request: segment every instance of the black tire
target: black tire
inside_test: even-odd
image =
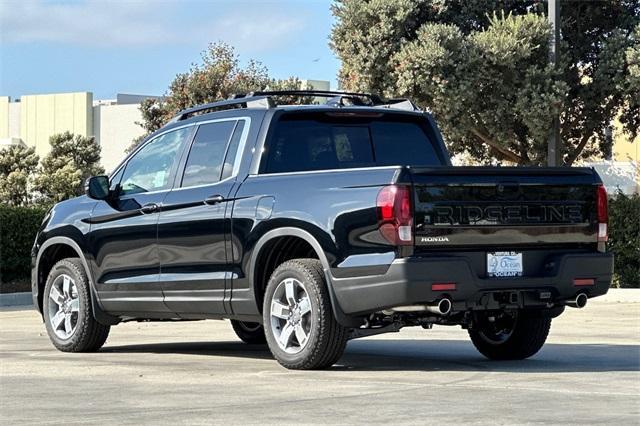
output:
[[[322,267],[318,259],[294,259],[281,264],[273,273],[268,283],[265,294],[263,309],[263,322],[268,345],[273,355],[280,364],[286,368],[303,370],[320,369],[328,368],[340,359],[345,349],[348,338],[348,330],[337,322],[334,317]],[[288,278],[296,279],[303,284],[308,295],[311,308],[308,338],[303,348],[298,353],[289,353],[283,350],[276,341],[271,324],[271,302],[278,285]]]
[[[487,320],[493,314],[481,313],[476,314],[473,327],[468,330],[472,342],[479,352],[491,360],[520,360],[528,358],[537,353],[543,346],[549,333],[551,324],[551,318],[522,311],[518,311],[511,321],[507,321],[506,325],[500,326],[507,332],[500,334],[496,333],[496,320],[492,323]]]
[[[52,268],[48,276],[43,295],[43,313],[47,332],[53,345],[59,350],[65,352],[94,352],[101,348],[106,341],[110,330],[109,326],[98,323],[93,316],[89,283],[80,258],[68,258],[58,261]],[[77,291],[78,307],[76,325],[72,334],[67,338],[62,338],[54,331],[49,313],[49,309],[56,309],[56,304],[50,297],[52,287],[57,278],[65,274],[74,281]]]
[[[245,322],[236,320],[231,320],[231,324],[233,329],[238,337],[244,342],[248,344],[265,344],[266,340],[264,328],[260,323]]]

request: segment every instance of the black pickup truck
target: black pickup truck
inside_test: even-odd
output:
[[[302,92],[259,92],[182,111],[164,127],[150,136],[108,176],[95,176],[86,181],[86,195],[57,204],[49,211],[37,236],[32,253],[33,302],[41,313],[54,346],[63,351],[94,351],[104,344],[111,326],[121,321],[230,319],[238,337],[249,343],[267,343],[275,358],[287,368],[306,369],[329,367],[339,360],[349,339],[394,331],[406,326],[461,325],[479,351],[490,359],[522,359],[533,355],[544,345],[552,319],[568,307],[583,308],[589,299],[606,293],[612,279],[613,255],[607,252],[607,195],[597,172],[587,168],[453,167],[432,116],[416,109],[410,101],[356,93],[306,91]],[[326,97],[324,104],[282,105],[293,96]]]

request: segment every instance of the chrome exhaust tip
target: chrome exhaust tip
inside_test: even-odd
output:
[[[391,315],[397,312],[414,312],[425,311],[436,314],[441,315],[446,315],[450,313],[452,308],[452,304],[451,300],[447,298],[444,298],[433,304],[423,305],[412,305],[398,306],[390,308],[386,310],[380,311],[386,315]]]
[[[566,300],[565,304],[570,307],[577,308],[581,309],[585,307],[587,303],[588,297],[585,293],[580,293],[573,299]]]
[[[444,298],[440,300],[440,301],[433,305],[426,305],[426,310],[429,312],[441,315],[446,315],[450,313],[452,308],[452,304],[449,298]]]

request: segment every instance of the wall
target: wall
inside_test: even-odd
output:
[[[9,132],[9,108],[10,98],[7,96],[0,96],[0,139],[5,139],[10,137]]]
[[[23,144],[20,138],[20,103],[16,102],[11,102],[10,97],[6,96],[0,96],[0,149],[13,145],[19,145]]]
[[[50,150],[49,139],[52,135],[66,131],[85,136],[91,136],[93,132],[93,123],[92,110],[93,96],[91,92],[80,92],[76,93],[49,94],[45,95],[26,95],[21,97],[21,115],[20,119],[21,123],[20,138],[29,146],[35,147],[37,153],[42,159]]]
[[[638,136],[633,140],[630,139],[628,135],[624,134],[622,127],[622,125],[619,120],[615,120],[613,124],[613,134],[614,138],[613,145],[613,158],[617,161],[635,161],[636,163],[640,163],[640,136]]]
[[[135,138],[144,134],[144,130],[140,126],[134,123],[142,121],[142,117],[139,108],[139,104],[125,104],[123,105],[114,104],[110,105],[97,105],[93,107],[93,114],[94,132],[97,143],[101,146],[101,164],[109,174],[116,167],[125,156],[125,152]]]
[[[640,191],[640,136],[638,136],[632,140],[623,131],[622,125],[617,118],[613,123],[613,144],[612,151],[613,159],[620,164],[624,164],[625,169],[628,170],[635,182],[636,186],[635,192]],[[630,191],[624,191],[628,193]]]
[[[21,104],[18,102],[10,102],[8,106],[9,119],[8,128],[9,133],[8,138],[20,139],[21,123]]]

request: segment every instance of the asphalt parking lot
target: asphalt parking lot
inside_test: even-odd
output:
[[[462,329],[439,327],[429,331],[412,328],[396,333],[350,342],[344,357],[331,370],[306,372],[286,371],[273,360],[266,347],[245,345],[238,340],[227,322],[211,321],[180,323],[128,323],[114,327],[103,351],[92,354],[64,354],[53,349],[35,310],[0,310],[0,424],[73,424],[77,423],[114,424],[246,424],[457,423],[516,424],[545,422],[582,424],[595,423],[640,424],[640,303],[616,303],[594,300],[583,310],[570,309],[554,322],[547,345],[534,358],[525,361],[489,362],[476,352]]]

